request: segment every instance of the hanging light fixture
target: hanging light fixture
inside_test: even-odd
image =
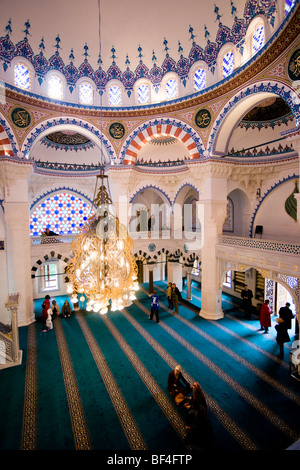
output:
[[[135,291],[139,289],[137,278],[137,266],[131,251],[133,244],[125,225],[121,224],[114,210],[109,188],[108,177],[104,172],[104,165],[105,159],[103,155],[102,142],[103,138],[102,131],[102,94],[100,93],[101,100],[100,111],[101,133],[101,160],[102,164],[100,173],[97,177],[93,203],[96,209],[95,213],[89,218],[86,225],[73,241],[71,247],[73,257],[67,269],[67,275],[70,281],[69,287],[72,292],[72,303],[77,304],[79,296],[81,303],[83,298],[87,300],[86,310],[99,312],[103,314],[107,314],[109,305],[112,311],[119,310],[130,305],[135,298]],[[98,0],[100,60],[101,58],[101,30],[100,0]]]
[[[97,210],[88,220],[82,231],[73,241],[71,247],[73,257],[67,269],[67,275],[73,290],[72,303],[78,303],[78,297],[82,301],[83,294],[87,301],[86,310],[99,312],[103,314],[107,313],[109,305],[112,311],[121,309],[130,305],[135,298],[135,291],[139,289],[137,278],[137,266],[131,251],[133,243],[125,225],[121,224],[118,218],[115,214],[108,186],[108,179],[103,168],[97,178],[95,192],[97,187],[97,181],[100,180],[99,190],[94,201]]]

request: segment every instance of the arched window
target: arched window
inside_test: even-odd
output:
[[[109,92],[109,105],[112,106],[120,106],[121,104],[121,89],[119,86],[115,85],[114,85],[110,87]]]
[[[23,63],[18,63],[15,65],[14,72],[14,82],[15,86],[16,86],[23,89],[30,90],[31,86],[31,76],[29,68]]]
[[[170,78],[166,83],[166,98],[168,99],[172,99],[176,98],[178,94],[177,81],[175,78]]]
[[[285,15],[286,17],[289,13],[291,9],[292,9],[296,2],[296,0],[285,0]]]
[[[150,101],[150,90],[148,84],[144,83],[138,86],[137,94],[137,98],[138,104],[148,104]]]
[[[258,26],[256,27],[254,32],[252,36],[252,53],[253,55],[257,53],[263,46],[265,42],[265,39],[264,26],[262,22],[259,22]]]
[[[234,55],[232,51],[229,51],[224,55],[222,63],[222,72],[223,78],[225,78],[232,74],[234,70]]]
[[[93,89],[92,85],[88,82],[82,82],[79,86],[79,100],[80,104],[88,105],[92,105],[94,96],[93,95]]]
[[[206,73],[204,68],[199,68],[195,71],[194,76],[194,91],[197,91],[205,89],[206,85]]]
[[[30,216],[30,236],[41,236],[44,231],[47,228],[59,235],[78,233],[91,213],[91,206],[78,197],[66,192],[62,192],[50,197],[45,200],[33,210]]]
[[[55,99],[62,100],[63,98],[63,83],[61,78],[57,75],[51,75],[48,79],[48,95],[51,99]]]

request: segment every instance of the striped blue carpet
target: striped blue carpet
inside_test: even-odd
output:
[[[147,450],[160,452],[181,453],[201,449],[201,444],[191,447],[185,442],[185,414],[171,401],[167,388],[167,377],[172,368],[179,363],[188,382],[198,381],[204,390],[213,431],[213,440],[210,450],[222,451],[259,450],[277,451],[286,449],[299,438],[299,382],[290,377],[288,360],[291,343],[286,346],[285,361],[277,360],[278,348],[273,330],[267,335],[260,334],[258,316],[250,321],[245,321],[238,299],[234,301],[228,296],[223,296],[224,319],[217,321],[207,321],[197,315],[201,302],[201,292],[195,285],[192,292],[192,303],[180,303],[178,316],[168,310],[165,294],[166,282],[154,283],[160,298],[160,324],[149,320],[150,302],[146,285],[142,286],[133,305],[122,311],[103,316],[92,313],[73,313],[70,318],[58,318],[54,320],[54,330],[42,334],[40,318],[40,301],[36,302],[36,323],[20,329],[20,347],[23,351],[22,365],[0,371],[0,413],[1,419],[0,450],[74,450],[78,449],[127,451]],[[57,298],[61,306],[65,298]]]

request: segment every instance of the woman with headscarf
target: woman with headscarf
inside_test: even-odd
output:
[[[192,389],[193,393],[191,398],[187,399],[187,400],[184,406],[188,411],[187,423],[186,430],[187,432],[186,441],[190,443],[194,443],[198,445],[203,448],[207,448],[211,445],[212,437],[212,427],[208,416],[207,407],[205,396],[203,390],[198,382],[194,382]]]

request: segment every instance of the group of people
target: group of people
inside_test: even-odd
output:
[[[182,299],[181,294],[178,288],[175,283],[173,283],[169,282],[167,287],[166,294],[168,302],[168,308],[172,310],[174,309],[175,313],[178,313],[178,302]]]
[[[52,301],[52,305],[50,305],[50,296],[46,295],[42,304],[42,332],[46,332],[53,329],[53,319],[60,315],[60,308],[55,299]],[[71,307],[67,299],[65,301],[62,307],[61,315],[64,317],[71,317]]]
[[[181,294],[175,283],[168,282],[168,288],[167,286],[166,294],[168,301],[168,308],[172,310],[174,309],[175,313],[178,313],[178,302],[182,299]],[[159,323],[159,301],[158,297],[157,292],[155,289],[153,293],[151,296],[151,302],[150,319],[151,321],[155,315],[156,323]]]
[[[204,393],[199,383],[194,381],[192,388],[181,372],[181,366],[177,365],[169,374],[168,379],[168,390],[176,405],[181,407],[185,411],[186,429],[186,442],[189,444],[194,444],[206,449],[212,444],[212,427],[209,419],[206,401]]]
[[[283,360],[284,352],[284,343],[289,342],[290,338],[288,330],[292,328],[292,322],[294,315],[290,308],[290,304],[288,301],[283,308],[282,306],[279,311],[279,316],[276,320],[275,328],[277,333],[276,340],[279,346],[280,351],[278,357]],[[267,334],[271,325],[271,320],[272,312],[269,306],[269,301],[270,300],[266,299],[263,304],[260,311],[260,324],[261,326],[260,331],[264,330],[264,333]]]
[[[294,314],[290,308],[290,304],[288,301],[283,308],[282,306],[279,311],[279,316],[276,320],[275,328],[277,333],[276,340],[279,346],[280,351],[278,357],[283,360],[284,350],[284,343],[288,342],[290,341],[290,337],[287,331],[292,328],[292,319],[294,318]],[[271,326],[271,320],[272,312],[269,305],[270,303],[269,299],[266,299],[261,307],[260,312],[260,324],[261,326],[260,331],[264,331],[264,335],[268,333]],[[253,294],[246,284],[245,284],[241,294],[243,301],[243,305],[246,319],[251,319],[252,307],[252,302]]]

